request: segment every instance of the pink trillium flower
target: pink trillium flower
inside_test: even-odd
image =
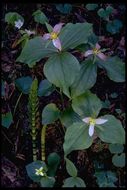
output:
[[[54,27],[52,32],[51,33],[47,33],[43,35],[43,39],[46,40],[50,39],[51,40],[52,40],[54,46],[61,51],[61,49],[62,49],[60,40],[58,36],[61,30],[62,26],[64,23],[58,23],[60,24],[56,24]]]
[[[85,57],[88,57],[90,55],[95,55],[99,57],[101,59],[105,61],[107,57],[104,53],[102,53],[100,49],[101,47],[97,42],[95,47],[96,48],[94,48],[91,50],[86,51],[84,54]]]
[[[97,125],[103,124],[109,120],[105,119],[101,119],[101,118],[96,119],[89,117],[85,117],[87,118],[82,119],[82,121],[88,124],[89,124],[89,136],[93,136],[94,132],[94,130],[95,124],[99,124]]]

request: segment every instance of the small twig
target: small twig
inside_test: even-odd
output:
[[[3,130],[2,133],[8,141],[10,144],[14,146],[14,145],[11,141],[6,135]]]
[[[23,93],[21,91],[21,93],[17,100],[16,104],[14,108],[13,117],[14,115],[16,110],[19,102]]]

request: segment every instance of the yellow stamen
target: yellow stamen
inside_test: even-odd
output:
[[[58,34],[54,32],[51,33],[51,38],[52,40],[57,38],[58,36]]]
[[[89,121],[90,125],[92,125],[90,124],[95,125],[96,121],[96,119],[92,118],[91,117]]]
[[[101,52],[99,49],[95,48],[93,48],[93,53],[96,55]]]

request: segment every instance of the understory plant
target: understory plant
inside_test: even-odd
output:
[[[26,94],[28,94],[28,108],[33,156],[33,162],[28,164],[26,168],[28,176],[42,187],[51,187],[55,186],[56,177],[56,173],[62,159],[64,160],[69,177],[63,181],[63,187],[86,187],[85,181],[78,176],[78,170],[70,158],[70,152],[78,150],[87,150],[98,137],[103,142],[115,146],[118,144],[122,146],[125,144],[125,131],[120,120],[111,114],[103,114],[102,109],[102,102],[96,94],[92,93],[91,88],[95,85],[97,78],[97,74],[98,68],[103,69],[106,73],[110,80],[121,83],[125,81],[125,64],[118,56],[107,56],[107,49],[101,46],[97,38],[95,38],[92,24],[87,22],[81,23],[58,23],[54,26],[51,26],[47,18],[42,11],[37,11],[33,15],[35,22],[41,23],[43,28],[46,28],[44,35],[41,35],[28,29],[23,29],[24,20],[20,14],[11,12],[11,18],[6,14],[5,21],[9,24],[17,28],[22,36],[21,37],[16,45],[20,44],[22,41],[22,49],[20,55],[17,57],[16,62],[28,65],[30,70],[36,68],[36,64],[43,64],[43,70],[40,72],[44,73],[44,77],[41,82],[37,79],[37,75],[33,77],[27,76],[16,79],[15,83],[18,89],[24,94],[24,85]],[[46,130],[50,124],[54,124],[58,119],[61,123],[61,125],[64,132],[64,141],[63,146],[64,154],[64,158],[61,158],[57,153],[53,152],[46,156]],[[62,108],[60,110],[54,102],[47,104],[43,109],[39,107],[39,97],[50,95],[53,91],[57,91],[60,95]],[[39,124],[39,131],[36,123],[37,115],[40,110],[42,111],[41,121]],[[75,50],[82,54],[83,60],[79,60],[75,53]],[[64,99],[65,95],[69,102],[67,106],[64,105]],[[41,150],[37,146],[37,142],[41,142]],[[41,156],[38,156],[37,149],[41,152]],[[41,138],[37,138],[39,133],[41,133]]]

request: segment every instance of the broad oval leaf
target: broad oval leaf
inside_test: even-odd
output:
[[[50,153],[47,160],[48,164],[48,173],[47,171],[48,176],[55,176],[55,174],[57,170],[58,166],[60,163],[60,156],[55,152],[51,153]]]
[[[77,175],[77,169],[73,163],[72,161],[67,158],[65,158],[66,162],[66,169],[69,175],[73,177],[76,177]]]
[[[13,117],[11,112],[6,112],[8,113],[2,114],[2,126],[6,128],[9,128],[10,126],[13,121]]]
[[[90,36],[92,32],[92,24],[86,22],[84,23],[77,23],[75,24],[69,23],[64,26],[61,31],[59,37],[61,41],[62,47],[63,50],[72,49],[76,47],[81,44],[86,43],[87,43],[89,35]]]
[[[40,169],[42,166],[46,172],[47,171],[47,167],[45,163],[45,162],[38,160],[36,161],[35,161],[27,165],[26,168],[28,176],[35,182],[40,182],[40,181],[42,177],[43,176],[40,176],[36,175],[36,170],[34,169]]]
[[[90,3],[91,4],[86,4],[86,8],[89,10],[95,10],[98,6],[98,4],[94,4]]]
[[[61,52],[61,53],[51,56],[46,63],[44,67],[44,73],[47,79],[52,83],[58,87],[70,98],[70,95],[69,88],[72,84],[76,78],[80,68],[80,65],[77,59],[71,54],[67,52]]]
[[[81,65],[80,71],[75,81],[71,87],[71,94],[72,98],[78,96],[82,94],[87,90],[89,89],[95,84],[97,75],[97,65],[92,63],[94,62],[90,59],[87,60],[83,61]]]
[[[86,123],[80,122],[78,122],[71,125],[71,126],[67,128],[64,139],[64,143],[63,145],[65,156],[69,154],[71,151],[76,150],[81,150],[89,148],[91,146],[93,139],[89,136],[88,131],[88,125],[84,124]]]
[[[41,36],[37,36],[39,37],[36,37],[32,39],[27,42],[22,50],[21,54],[20,55],[17,59],[16,61],[19,62],[25,63],[29,65],[27,66],[31,66],[34,62],[35,63],[39,61],[43,58],[48,57],[52,55],[57,52],[59,51],[53,46],[52,42],[51,41],[49,45],[48,46],[47,48],[46,45],[47,41],[44,41]]]
[[[121,60],[119,57],[115,56],[113,57],[106,58],[108,59],[105,61],[98,61],[99,65],[100,65],[105,69],[106,69],[108,77],[112,80],[116,82],[124,82],[125,80],[125,65]]]
[[[55,182],[55,178],[53,177],[45,176],[47,177],[42,177],[40,181],[41,188],[42,187],[53,187]]]
[[[41,81],[38,88],[38,95],[39,97],[44,96],[49,96],[54,90],[55,89],[53,85],[46,79],[45,79]]]
[[[50,124],[58,119],[60,115],[60,111],[59,110],[56,106],[55,104],[51,103],[47,105],[46,105],[42,112],[42,124],[46,124],[44,125]]]
[[[45,22],[48,22],[48,18],[46,16],[41,10],[38,10],[33,13],[33,14],[35,22],[43,24],[45,24]]]
[[[25,94],[28,94],[30,90],[31,85],[33,80],[31,77],[27,76],[28,77],[22,77],[15,80],[15,84],[20,91]]]
[[[63,186],[61,187],[86,187],[85,182],[79,177],[70,177],[66,179],[65,178]]]
[[[72,107],[76,113],[78,113],[82,118],[87,117],[97,117],[97,116],[99,113],[102,106],[100,99],[94,94],[93,94],[89,91],[88,91],[83,94],[77,97],[72,100]]]
[[[112,163],[117,167],[124,167],[125,165],[125,153],[120,154],[122,155],[117,155],[117,154],[112,157]]]
[[[117,119],[112,115],[106,115],[100,118],[105,119],[109,120],[103,124],[99,125],[100,126],[101,126],[103,130],[101,130],[98,128],[96,128],[96,130],[97,134],[102,141],[107,143],[118,144],[124,144],[125,142],[125,131],[120,121]]]
[[[109,147],[110,152],[113,153],[122,153],[124,149],[124,146],[121,144],[110,144]]]

